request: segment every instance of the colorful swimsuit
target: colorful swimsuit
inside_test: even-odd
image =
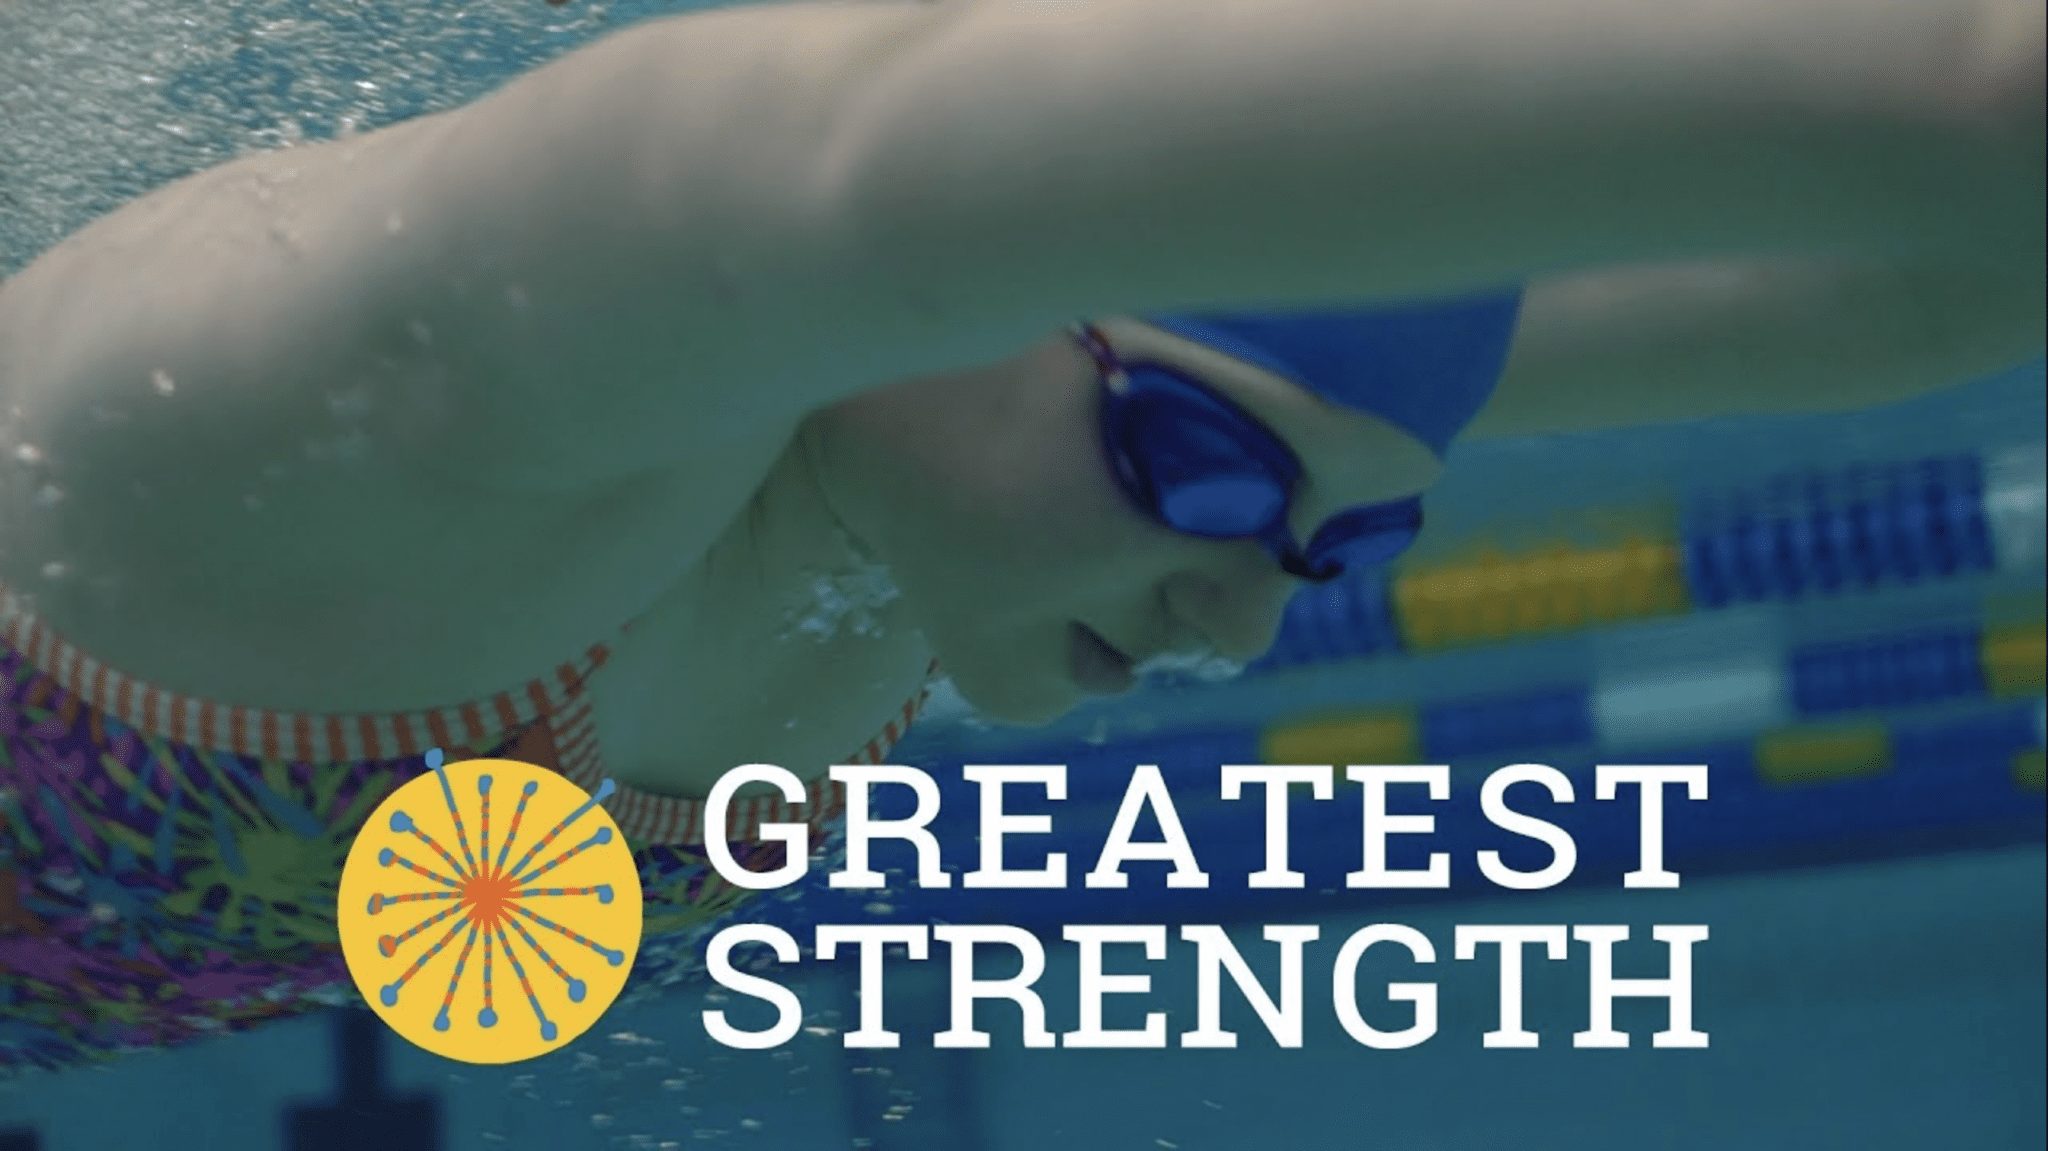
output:
[[[226,707],[160,690],[100,665],[28,614],[0,587],[0,1077],[30,1067],[56,1068],[228,1031],[354,999],[333,925],[336,887],[351,841],[367,815],[395,788],[425,770],[424,751],[442,747],[450,757],[501,756],[549,767],[594,792],[602,769],[585,683],[608,658],[601,645],[520,688],[463,706],[397,715],[309,715]],[[631,985],[651,986],[692,951],[676,945],[748,895],[713,875],[702,849],[702,804],[621,787],[605,805],[637,851],[645,893],[645,939]],[[772,868],[782,849],[755,838],[760,823],[799,818],[781,801],[757,801],[734,811],[728,833],[743,864]],[[878,763],[921,710],[921,694],[848,762]],[[836,788],[813,783],[806,810],[816,843],[841,809]]]

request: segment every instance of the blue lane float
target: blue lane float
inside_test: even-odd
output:
[[[1588,628],[1645,616],[1852,594],[2029,567],[2042,552],[2040,445],[1985,456],[1946,456],[1789,473],[1752,486],[1699,492],[1682,501],[1669,536],[1628,541],[1652,563],[1667,551],[1676,585],[1669,595],[1588,610],[1583,623],[1548,618],[1533,600],[1560,595],[1613,598],[1624,573],[1560,575],[1616,562],[1610,550],[1565,543],[1478,560],[1464,559],[1386,572],[1362,572],[1300,592],[1288,605],[1277,643],[1252,669],[1270,671],[1314,663],[1428,650],[1445,642],[1417,621],[1418,588],[1464,582],[1484,589],[1467,597],[1458,611],[1532,618],[1525,626],[1506,622],[1488,638]],[[1577,580],[1570,587],[1546,588],[1544,580]],[[1584,517],[1597,522],[1608,509],[1593,508]]]

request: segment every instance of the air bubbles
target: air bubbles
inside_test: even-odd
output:
[[[66,562],[53,560],[44,564],[40,573],[44,580],[55,583],[67,580],[71,574],[71,568]]]
[[[46,458],[38,445],[30,442],[23,442],[14,447],[13,456],[17,462],[26,466],[37,466],[42,464]]]
[[[784,638],[800,634],[822,644],[844,635],[873,638],[883,635],[883,611],[901,595],[888,570],[880,565],[862,562],[838,571],[808,573],[807,603],[786,613]]]
[[[1224,682],[1238,678],[1247,669],[1244,662],[1227,658],[1210,651],[1197,651],[1182,653],[1165,653],[1146,660],[1133,670],[1139,678],[1173,683],[1177,682],[1214,683]]]
[[[330,414],[339,421],[354,422],[364,419],[371,411],[372,401],[369,387],[361,385],[332,390],[326,394],[326,405]]]
[[[38,487],[33,499],[34,505],[40,509],[46,509],[53,508],[62,502],[66,493],[59,485],[46,482]]]
[[[169,372],[162,368],[157,368],[150,374],[150,383],[153,391],[159,396],[170,397],[175,394],[177,385],[175,380]]]
[[[8,209],[0,215],[0,275],[144,190],[240,156],[332,136],[341,138],[409,116],[457,107],[606,30],[602,6],[499,5],[486,19],[457,5],[378,5],[373,19],[353,4],[146,4],[117,0],[112,5],[46,3],[51,18],[16,20],[0,38],[0,88],[6,88]]]
[[[405,219],[402,213],[395,209],[387,213],[384,224],[386,234],[394,237],[403,233],[406,227]]]

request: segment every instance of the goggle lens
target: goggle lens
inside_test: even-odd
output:
[[[1082,332],[1083,343],[1104,367],[1104,426],[1117,476],[1131,496],[1168,527],[1183,534],[1212,539],[1262,538],[1288,573],[1315,582],[1334,578],[1350,568],[1381,566],[1405,552],[1421,530],[1422,514],[1419,497],[1349,509],[1321,524],[1305,549],[1296,547],[1286,521],[1300,470],[1290,451],[1262,424],[1194,380],[1153,364],[1120,365],[1096,333]],[[1117,386],[1110,386],[1112,372],[1123,375]]]

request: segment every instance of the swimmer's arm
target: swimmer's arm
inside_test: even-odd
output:
[[[197,693],[308,708],[380,709],[483,694],[580,650],[665,593],[736,519],[827,386],[858,389],[891,377],[899,366],[863,338],[864,297],[813,176],[844,94],[930,21],[921,5],[747,5],[639,25],[517,78],[475,104],[353,137],[252,155],[160,188],[91,223],[0,284],[0,447],[16,465],[0,476],[0,585],[39,590],[36,609],[107,663]]]
[[[677,554],[691,554],[740,507],[802,414],[867,387],[1008,354],[1076,315],[1202,303],[1397,297],[1523,279],[1547,269],[1740,249],[1906,244],[2012,252],[2039,271],[2042,187],[2038,97],[1981,47],[1986,12],[2028,12],[2033,0],[1342,0],[1126,0],[1081,4],[988,0],[982,3],[751,5],[649,23],[568,55],[469,107],[348,142],[254,157],[152,195],[77,235],[0,288],[1,387],[64,410],[94,452],[128,462],[191,443],[215,472],[260,470],[275,449],[360,429],[398,468],[427,467],[488,488],[577,497],[679,468],[700,477],[704,522],[678,526]],[[83,418],[98,404],[132,416],[118,437]],[[178,404],[137,404],[159,377],[177,381]]]
[[[1528,291],[1507,372],[1491,404],[1471,426],[1473,436],[1575,431],[1714,416],[1844,410],[1874,405],[1973,380],[2040,355],[2044,344],[2044,290],[2041,278],[1994,266],[1844,259],[1758,261],[1621,268],[1538,281]]]
[[[1408,297],[1462,291],[1576,268],[1733,255],[1963,250],[2042,267],[2041,35],[2038,4],[2027,0],[1343,0],[1121,0],[1090,5],[991,3],[967,7],[860,95],[841,137],[845,180],[895,277],[896,299],[942,300],[953,317],[1008,316],[1036,307],[1093,311]]]
[[[236,446],[207,445],[203,463],[260,465],[271,441],[328,438],[346,421],[387,464],[489,489],[572,497],[692,465],[707,471],[705,524],[723,528],[826,387],[861,389],[902,374],[864,335],[865,284],[849,273],[843,222],[818,178],[846,97],[934,21],[921,4],[751,4],[647,22],[567,54],[467,106],[349,138],[250,156],[163,187],[97,220],[0,285],[0,398],[45,409],[35,434],[95,406],[123,411],[128,435],[162,449],[232,424]],[[152,379],[173,380],[178,403],[146,405]],[[109,446],[120,438],[95,427],[89,438]]]

